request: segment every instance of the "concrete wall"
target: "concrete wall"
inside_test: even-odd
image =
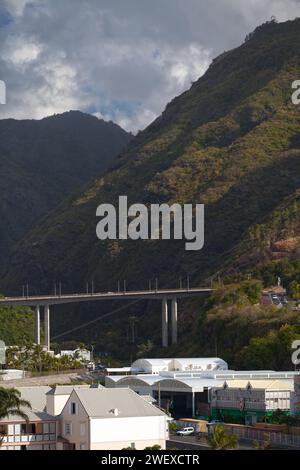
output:
[[[103,419],[92,419],[90,424],[91,450],[104,449],[111,450],[129,447],[134,443],[136,449],[141,450],[148,446],[159,445],[165,450],[166,440],[168,437],[168,425],[165,416],[156,416],[152,417],[113,418]]]

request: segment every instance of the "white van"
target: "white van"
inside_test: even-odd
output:
[[[193,427],[185,427],[182,429],[177,431],[177,435],[183,436],[187,436],[192,435],[196,432],[195,431]]]

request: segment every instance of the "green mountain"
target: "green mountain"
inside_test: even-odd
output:
[[[18,121],[10,119],[0,121],[0,217],[1,221],[0,238],[0,257],[2,266],[13,244],[21,239],[40,218],[59,204],[63,199],[89,182],[97,175],[106,171],[123,147],[128,143],[132,136],[113,123],[107,123],[89,115],[78,112],[69,112],[61,115],[57,115],[37,121],[32,120]]]
[[[19,286],[29,280],[32,292],[46,292],[52,289],[53,279],[60,280],[65,291],[84,290],[86,281],[94,280],[95,288],[101,290],[114,290],[118,279],[126,279],[128,289],[148,287],[148,280],[158,277],[160,286],[173,286],[180,276],[190,275],[191,284],[201,284],[218,271],[233,275],[241,270],[254,269],[258,263],[271,259],[279,245],[292,239],[293,250],[297,251],[300,232],[299,201],[300,191],[300,107],[291,104],[292,82],[300,78],[300,19],[283,23],[267,23],[257,28],[241,46],[216,58],[207,71],[190,89],[172,101],[161,116],[135,138],[118,158],[110,172],[96,180],[86,190],[66,201],[48,217],[39,222],[15,247],[0,284],[0,290],[6,293],[19,292]],[[205,203],[205,247],[199,252],[186,252],[182,241],[99,241],[96,237],[96,207],[102,203],[117,203],[119,195],[127,195],[130,203]],[[159,315],[158,303],[155,307],[143,307],[145,316],[140,338],[146,339]],[[55,330],[82,322],[82,318],[93,317],[96,311],[89,308],[81,315],[55,319]],[[117,343],[125,332],[124,320],[114,323],[116,329],[103,344]],[[102,335],[92,327],[79,334],[89,338]],[[189,305],[180,313],[189,316]]]

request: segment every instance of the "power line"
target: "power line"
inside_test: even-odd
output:
[[[75,331],[77,331],[85,327],[95,323],[101,320],[121,311],[141,301],[143,299],[139,299],[132,302],[126,305],[124,305],[93,320],[92,320],[72,329],[59,334],[53,337],[52,340],[54,340],[66,335]]]

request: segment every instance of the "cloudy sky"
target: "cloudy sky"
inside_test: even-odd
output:
[[[220,53],[240,44],[248,32],[275,15],[280,22],[300,16],[300,0],[78,0],[0,0],[0,79],[7,83],[7,105],[0,105],[0,117],[29,118],[39,118],[73,109],[79,109],[116,122],[125,128],[134,132],[143,128],[162,112],[166,104],[174,97],[189,87],[191,83],[204,73],[211,60]]]

